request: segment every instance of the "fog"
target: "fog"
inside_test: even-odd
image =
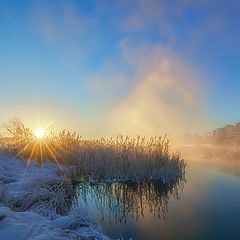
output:
[[[141,49],[134,50],[130,49],[125,46],[126,58],[135,66],[137,71],[136,75],[136,79],[132,88],[128,95],[117,104],[111,112],[111,118],[113,131],[132,135],[136,134],[151,135],[160,135],[166,133],[172,135],[178,134],[198,128],[202,123],[200,115],[200,109],[202,104],[199,81],[189,66],[173,55],[166,49],[160,47],[151,49],[150,47],[143,46],[143,50]]]

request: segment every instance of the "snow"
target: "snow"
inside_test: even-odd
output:
[[[52,162],[47,162],[42,166],[36,163],[27,161],[23,159],[17,159],[14,157],[0,152],[0,233],[1,239],[16,240],[14,239],[22,240],[33,239],[31,240],[54,239],[60,240],[71,239],[89,239],[104,240],[109,238],[103,235],[100,227],[96,226],[81,209],[70,212],[71,202],[71,198],[73,191],[70,179],[70,168],[63,166],[61,168],[56,164]]]

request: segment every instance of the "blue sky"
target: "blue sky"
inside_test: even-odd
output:
[[[240,85],[240,31],[238,25],[240,21],[240,1],[191,1],[129,0],[105,1],[101,0],[91,1],[84,0],[74,1],[6,1],[0,2],[0,72],[1,86],[0,103],[1,115],[0,122],[3,123],[16,116],[21,118],[28,123],[35,121],[36,115],[43,122],[55,119],[55,128],[65,128],[74,129],[90,136],[101,134],[133,133],[140,132],[152,134],[173,131],[203,131],[226,124],[239,121]]]

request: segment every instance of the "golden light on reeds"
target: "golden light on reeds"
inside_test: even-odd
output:
[[[49,132],[49,127],[52,125],[53,121],[45,125],[41,125],[38,120],[36,126],[32,130],[25,127],[21,120],[17,119],[13,119],[13,120],[9,122],[6,126],[7,131],[8,147],[12,146],[15,152],[17,157],[23,156],[28,159],[28,164],[26,170],[27,170],[29,165],[32,160],[36,160],[43,165],[44,161],[48,160],[52,160],[56,162],[61,170],[62,170],[57,159],[57,156],[54,143],[52,144],[54,137],[54,135]]]
[[[28,160],[27,170],[33,159],[42,165],[47,161],[52,161],[57,164],[61,172],[63,172],[62,164],[71,164],[75,166],[75,175],[90,178],[92,177],[102,179],[116,179],[131,178],[131,181],[137,181],[140,179],[150,180],[159,179],[164,183],[177,179],[184,175],[185,165],[179,154],[170,151],[170,144],[167,136],[161,137],[156,137],[147,138],[139,136],[131,138],[131,137],[120,135],[115,138],[106,138],[87,140],[80,137],[76,132],[72,133],[68,131],[64,130],[58,133],[50,132],[45,128],[41,127],[45,132],[40,131],[36,134],[30,129],[25,127],[23,123],[17,119],[6,124],[6,135],[4,147],[7,151],[15,154]]]

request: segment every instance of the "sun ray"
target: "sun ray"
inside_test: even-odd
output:
[[[42,144],[40,141],[40,155],[41,165],[43,169],[43,153]]]
[[[57,145],[55,145],[55,149],[56,148],[61,151],[65,151],[63,152],[67,153],[71,154],[72,152],[61,146]]]
[[[26,138],[21,137],[21,138],[17,140],[13,140],[13,144],[18,144],[22,142],[26,142],[27,141]],[[12,143],[12,140],[10,140],[8,141]]]
[[[32,141],[30,141],[30,142],[26,144],[23,148],[23,149],[20,150],[16,155],[16,157],[19,157],[23,152],[27,150],[29,146],[34,142]]]
[[[30,155],[27,159],[27,165],[25,169],[19,185],[19,189],[26,175],[28,169],[30,165],[31,159],[35,151],[36,145],[36,143],[35,143],[32,150]]]
[[[30,164],[30,159],[27,159],[27,165],[25,169],[22,177],[19,183],[18,190],[20,189],[20,185],[21,186],[23,181],[25,177]]]
[[[33,148],[29,157],[30,161],[31,161],[34,153],[37,145],[35,141]]]
[[[49,122],[44,128],[45,132],[55,121],[56,120],[53,120]]]
[[[45,141],[44,144],[48,150],[50,154],[54,160],[57,164],[59,168],[62,172],[64,172],[62,168],[62,167],[58,161],[56,157],[52,151],[51,149]]]

